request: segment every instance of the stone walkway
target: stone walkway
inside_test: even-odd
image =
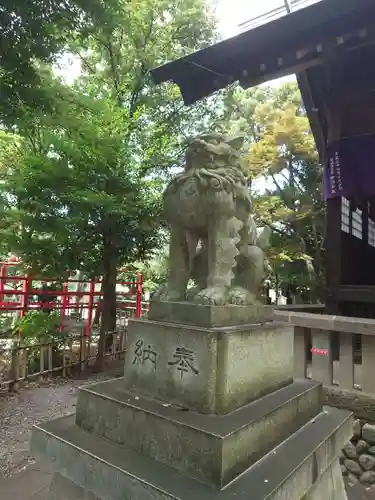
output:
[[[48,494],[49,486],[52,476],[52,472],[35,464],[29,466],[26,470],[14,475],[10,478],[0,481],[0,499],[27,500],[49,500]],[[375,500],[375,490],[365,490],[361,485],[357,485],[348,489],[348,500]]]
[[[52,476],[52,472],[33,464],[31,465],[25,470],[16,474],[9,478],[0,481],[0,498],[3,499],[26,500],[48,500],[49,486]]]
[[[356,486],[349,488],[348,489],[348,500],[375,500],[375,490],[373,489],[366,489],[362,486],[358,484]]]

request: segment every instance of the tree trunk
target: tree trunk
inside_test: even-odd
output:
[[[77,314],[77,318],[82,318],[83,306],[85,299],[83,296],[77,295],[76,298],[76,306],[75,310]],[[83,281],[83,275],[82,271],[78,271],[75,278],[78,282],[77,285],[77,292],[83,292],[85,288],[85,284],[81,282]]]
[[[92,324],[94,325],[92,326],[98,326],[100,322],[101,317],[102,305],[102,301],[100,298],[99,300],[96,307],[94,316]]]
[[[117,269],[117,253],[110,239],[105,238],[103,256],[103,269],[104,267],[102,287],[103,292],[101,312],[101,320],[99,342],[96,363],[96,368],[99,372],[103,367],[103,364],[105,352],[112,346],[112,334],[116,329],[116,291]]]
[[[101,297],[98,301],[93,320],[92,324],[96,326],[98,326],[100,322],[103,304],[102,303],[102,299]],[[103,281],[101,284],[100,292],[103,293]]]
[[[279,275],[275,274],[275,304],[276,306],[279,305],[279,300],[280,286],[278,276]]]

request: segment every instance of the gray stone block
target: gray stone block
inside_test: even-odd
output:
[[[348,459],[347,458],[344,462],[345,467],[353,474],[358,477],[364,472],[363,470],[356,460]]]
[[[352,435],[352,419],[349,413],[342,410],[329,409],[315,418],[224,488],[217,489],[186,476],[165,465],[105,439],[86,432],[74,424],[74,416],[62,418],[34,428],[32,439],[32,451],[34,455],[42,454],[54,463],[56,471],[101,499],[112,500],[188,500],[195,498],[202,500],[248,500],[251,495],[251,500],[300,500],[323,480],[325,473],[338,455],[340,450]],[[309,496],[309,500],[315,500],[316,496]],[[340,496],[337,500],[344,500],[346,496]]]
[[[300,380],[244,407],[231,414],[213,417],[189,411],[181,411],[180,407],[166,407],[155,401],[133,395],[123,390],[123,380],[117,379],[112,381],[104,382],[81,389],[78,399],[76,418],[77,425],[93,434],[105,437],[172,467],[179,471],[202,481],[222,487],[322,411],[322,384],[306,380]]]
[[[344,484],[340,466],[338,459],[335,459],[322,475],[319,481],[316,482],[303,499],[304,500],[347,500],[347,497]]]
[[[375,425],[369,424],[368,423],[364,425],[362,429],[362,436],[364,440],[368,443],[373,444],[375,444]]]
[[[202,413],[228,413],[264,395],[291,383],[293,378],[293,330],[291,326],[271,322],[261,325],[245,325],[236,327],[210,328],[193,327],[187,325],[134,319],[129,321],[128,348],[125,359],[124,384],[125,388],[141,394],[146,394],[168,403],[174,403]]]
[[[272,320],[273,316],[273,308],[269,306],[265,306],[261,304],[252,306],[230,305],[216,306],[196,304],[192,302],[171,302],[151,300],[148,315],[148,319],[155,321],[180,323],[208,328],[244,325],[259,323]]]
[[[375,469],[375,457],[371,455],[367,454],[364,454],[359,457],[359,463],[363,469],[364,471],[368,471],[372,469]]]
[[[324,398],[327,405],[345,409],[352,411],[358,418],[364,419],[367,421],[375,422],[375,395],[366,393],[356,390],[349,390],[334,386],[324,386]],[[361,431],[358,427],[359,422],[355,424],[353,430],[356,437]]]
[[[49,500],[105,500],[103,497],[99,497],[93,493],[83,488],[74,482],[68,479],[62,475],[57,471],[53,476],[50,488],[49,496]]]
[[[371,486],[375,484],[375,471],[371,470],[363,473],[359,479],[360,483],[366,486]]]

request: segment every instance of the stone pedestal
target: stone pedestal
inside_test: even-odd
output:
[[[349,412],[336,409],[322,409],[322,385],[309,380],[293,380],[293,334],[289,327],[271,322],[234,326],[214,326],[221,314],[212,310],[206,317],[205,327],[178,322],[178,316],[171,322],[153,320],[130,320],[124,378],[96,384],[80,389],[76,414],[41,425],[33,429],[32,451],[54,462],[56,471],[51,487],[51,500],[158,500],[190,500],[195,497],[204,500],[284,500],[345,500],[346,496],[337,458],[340,450],[352,435],[352,422]]]
[[[126,389],[154,397],[167,403],[173,403],[201,413],[222,414],[232,411],[262,396],[291,383],[293,379],[293,336],[288,325],[273,323],[211,328],[194,327],[184,324],[139,320],[132,320],[128,335],[129,349],[126,355],[124,385]]]

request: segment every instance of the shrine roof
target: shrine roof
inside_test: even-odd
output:
[[[186,105],[192,104],[237,81],[246,88],[286,75],[296,73],[318,148],[322,154],[326,140],[326,128],[324,112],[321,108],[326,95],[328,82],[323,82],[326,68],[334,62],[338,71],[333,75],[337,82],[347,74],[342,69],[344,64],[358,66],[361,60],[353,50],[374,42],[375,10],[375,0],[323,0],[317,3],[213,45],[180,59],[170,62],[151,71],[154,82],[158,84],[170,80],[178,85]],[[358,74],[363,75],[363,57],[362,69]],[[357,73],[354,66],[352,73]]]

